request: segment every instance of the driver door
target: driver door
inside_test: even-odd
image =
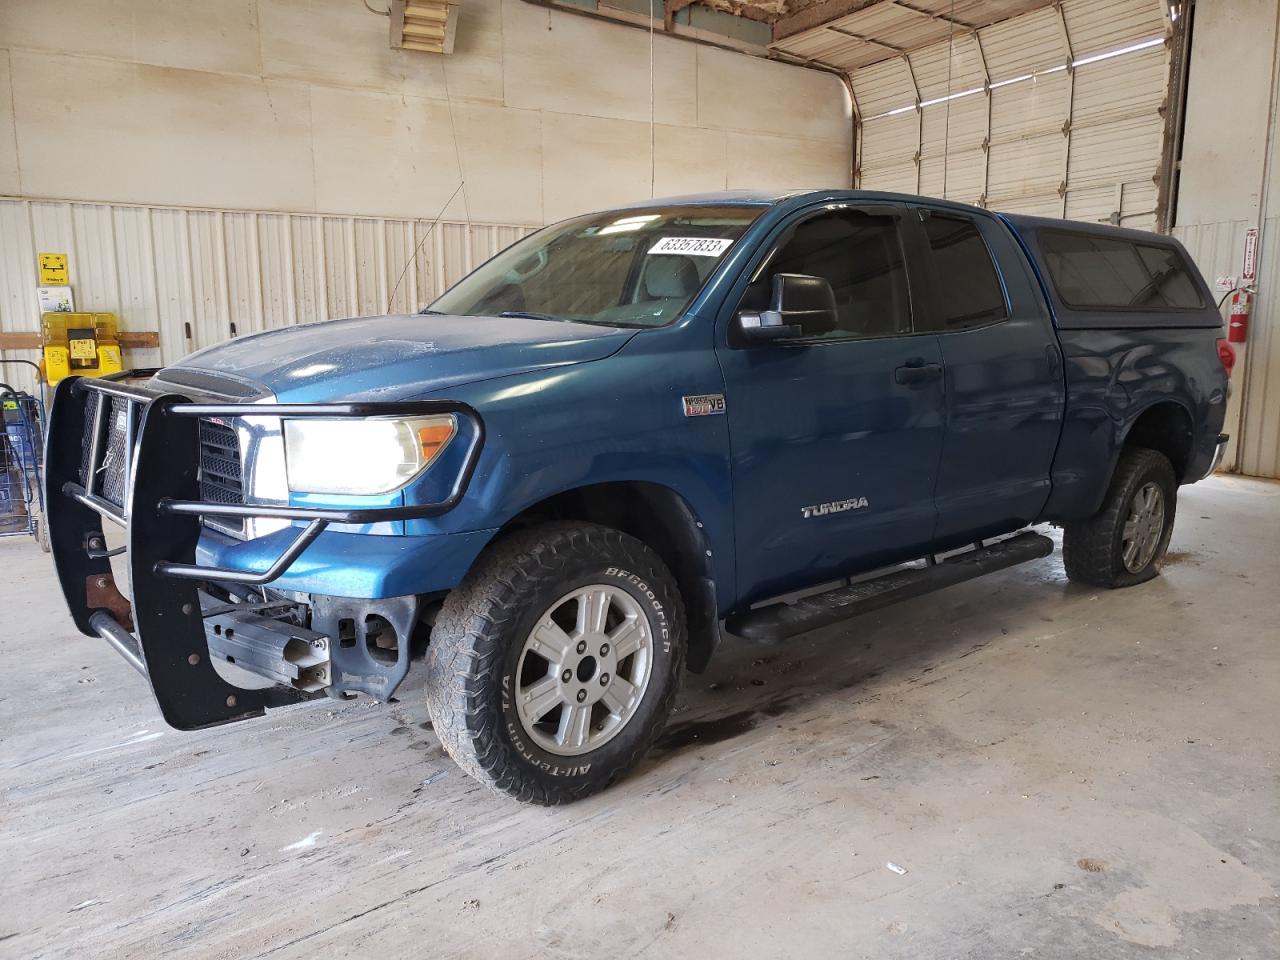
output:
[[[739,596],[748,602],[928,553],[935,525],[934,489],[944,433],[944,381],[938,336],[913,331],[911,286],[916,277],[908,232],[903,229],[905,209],[887,205],[855,206],[840,204],[801,214],[784,228],[753,267],[716,347],[725,378],[733,477]],[[829,281],[836,299],[837,328],[819,335],[751,344],[736,335],[737,312],[765,309],[775,273],[809,274]]]

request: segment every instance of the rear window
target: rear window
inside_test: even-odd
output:
[[[1007,318],[1007,312],[1004,293],[989,251],[973,220],[933,213],[923,222],[938,278],[946,294],[940,302],[942,330],[955,330],[984,325]]]
[[[1188,263],[1177,248],[1159,244],[1146,244],[1125,239],[1072,232],[1048,232],[1040,234],[1040,245],[1055,288],[1062,301],[1069,307],[1089,309],[1125,310],[1200,309],[1204,304]]]

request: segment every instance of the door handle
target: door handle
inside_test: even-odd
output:
[[[924,363],[916,361],[908,361],[904,366],[900,366],[895,369],[895,380],[897,384],[914,386],[940,380],[942,376],[942,365],[934,363]]]

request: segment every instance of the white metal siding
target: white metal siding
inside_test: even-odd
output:
[[[1238,362],[1233,377],[1233,391],[1227,412],[1226,429],[1231,435],[1223,467],[1253,476],[1280,478],[1280,295],[1280,216],[1270,216],[1263,221],[1257,269],[1257,295],[1254,301],[1247,344],[1237,345]],[[1242,219],[1174,227],[1173,233],[1182,241],[1211,285],[1216,277],[1240,277],[1245,238],[1252,222]]]
[[[160,350],[130,350],[125,360],[136,367],[171,363],[195,349],[229,339],[233,323],[237,335],[328,318],[418,309],[483,261],[534,229],[524,226],[421,221],[7,199],[0,200],[0,331],[37,331],[39,324],[35,259],[38,251],[67,252],[77,309],[118,313],[124,331],[159,330]],[[0,379],[30,390],[33,380],[26,367],[4,366]],[[38,360],[37,351],[4,351],[3,358]],[[420,243],[422,248],[410,269],[404,267]],[[403,270],[394,301],[389,298]]]
[[[1162,111],[1169,71],[1167,43],[1091,62],[1080,62],[1168,34],[1161,0],[1066,0],[1058,7],[1038,10],[851,73],[861,124],[859,186],[870,189],[910,189],[912,165],[918,192],[1008,210],[1095,220],[1120,219],[1126,226],[1153,227],[1164,122]]]
[[[1250,475],[1280,478],[1280,216],[1269,216],[1263,222],[1258,270],[1259,295],[1251,322],[1247,357],[1243,372],[1241,440],[1238,450],[1238,470]],[[1271,151],[1274,165],[1280,152],[1280,141],[1273,140]]]
[[[1192,49],[1175,234],[1181,239],[1211,282],[1218,277],[1242,278],[1246,236],[1251,227],[1259,230],[1253,309],[1246,343],[1239,346],[1225,429],[1232,437],[1223,466],[1247,474],[1280,479],[1280,127],[1276,113],[1280,100],[1280,6],[1248,0],[1217,0],[1197,7]]]

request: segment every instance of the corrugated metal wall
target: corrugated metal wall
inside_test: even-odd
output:
[[[997,209],[1103,221],[1118,215],[1127,227],[1155,227],[1156,175],[1160,165],[1169,61],[1168,45],[1158,42],[1169,30],[1161,0],[1067,0],[1056,6],[1020,16],[851,73],[861,124],[858,186],[940,196]],[[1115,56],[1101,56],[1153,39],[1154,45]]]
[[[1186,226],[1177,225],[1171,231],[1185,246],[1212,289],[1217,277],[1239,277],[1241,272],[1241,260],[1247,231],[1252,224],[1244,219]],[[1238,425],[1244,392],[1241,388],[1243,377],[1243,363],[1233,376],[1233,392],[1229,401],[1226,430],[1232,436],[1222,463],[1223,469],[1236,470],[1240,468],[1240,432]],[[1223,291],[1214,289],[1214,297],[1222,297]]]
[[[1243,413],[1237,457],[1239,471],[1250,475],[1280,478],[1280,211],[1271,206],[1262,227],[1259,265],[1259,295],[1252,322],[1241,392]],[[1272,141],[1273,164],[1280,153],[1280,141]]]
[[[1231,436],[1223,467],[1249,475],[1280,478],[1280,124],[1276,123],[1280,100],[1280,15],[1273,6],[1262,19],[1258,5],[1245,0],[1197,7],[1177,221],[1172,231],[1187,247],[1207,279],[1232,278],[1243,282],[1246,236],[1251,227],[1259,230],[1255,279],[1250,283],[1256,291],[1246,343],[1237,345],[1237,360],[1225,429]],[[1246,29],[1254,35],[1237,49],[1230,45]]]
[[[1240,345],[1225,429],[1232,435],[1224,461],[1224,468],[1254,476],[1280,478],[1280,215],[1266,217],[1261,228],[1255,299],[1247,344]],[[1173,233],[1184,243],[1211,285],[1216,277],[1240,277],[1246,232],[1252,224],[1246,219],[1175,227]],[[1280,155],[1280,142],[1271,149]]]
[[[125,360],[134,366],[167,365],[195,349],[254,331],[330,318],[417,310],[480,263],[535,228],[525,226],[403,220],[8,199],[0,200],[0,331],[37,331],[39,322],[35,260],[38,251],[67,252],[77,309],[118,313],[123,330],[160,331],[160,350],[131,350]],[[6,366],[0,378],[30,390],[32,380],[25,368]],[[390,299],[398,278],[419,243],[423,248]],[[4,358],[38,359],[34,351],[5,351]]]

